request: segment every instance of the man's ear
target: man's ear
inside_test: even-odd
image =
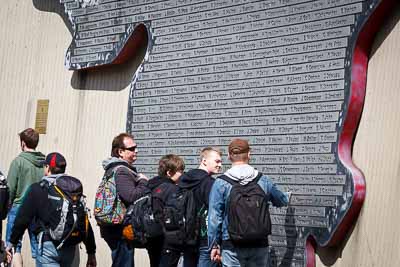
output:
[[[170,170],[169,170],[165,173],[168,175],[166,176],[170,178],[176,173],[172,173],[172,171]]]
[[[22,151],[24,151],[24,150],[26,147],[26,143],[22,140],[20,140],[20,146]]]
[[[121,159],[122,157],[122,155],[123,149],[118,148],[120,149],[118,149],[118,154]]]

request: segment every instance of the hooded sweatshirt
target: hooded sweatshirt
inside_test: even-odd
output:
[[[40,152],[33,151],[35,152],[21,152],[12,162],[8,173],[7,180],[10,190],[10,202],[14,204],[22,204],[22,199],[26,191],[32,183],[39,182],[42,177],[44,172],[43,165],[43,161],[45,160],[45,156]]]
[[[207,171],[200,169],[193,169],[180,176],[179,187],[185,189],[193,190],[194,196],[196,203],[197,207],[205,207],[208,211],[209,199],[209,195],[213,184],[215,180],[212,176],[209,175]],[[207,246],[207,234],[205,233],[204,235],[200,234],[200,246]],[[201,223],[201,228],[207,228],[207,224],[206,220],[207,216],[206,215]]]
[[[236,165],[226,171],[224,174],[233,180],[238,182],[242,185],[245,185],[249,183],[254,180],[257,176],[258,175],[258,171],[251,166],[247,164],[239,164],[241,165]]]
[[[33,183],[28,189],[19,208],[10,237],[10,243],[16,246],[18,242],[22,237],[29,225],[33,225],[35,229],[32,231],[36,234],[44,230],[41,225],[49,225],[52,221],[58,222],[59,218],[52,217],[50,211],[50,203],[48,200],[48,190],[39,183]],[[90,223],[89,221],[87,237],[83,240],[88,254],[94,254],[96,249],[94,234]],[[46,180],[50,183],[53,183],[57,177],[67,174],[54,174],[56,175],[45,176],[41,179]]]

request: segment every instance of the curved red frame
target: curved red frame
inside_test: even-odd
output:
[[[346,168],[352,173],[354,185],[354,193],[352,202],[350,207],[344,218],[339,224],[334,234],[326,246],[333,246],[339,244],[346,236],[357,218],[365,199],[366,191],[366,185],[364,177],[362,173],[354,164],[352,160],[352,145],[361,115],[364,102],[366,87],[367,70],[370,50],[375,36],[390,9],[395,5],[395,0],[382,0],[370,16],[359,34],[355,44],[352,63],[351,76],[351,89],[348,109],[341,134],[339,138],[338,149],[339,158]],[[309,237],[306,242],[306,267],[316,267],[315,254],[315,243],[313,239]]]

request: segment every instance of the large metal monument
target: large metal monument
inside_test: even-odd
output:
[[[365,196],[365,184],[363,175],[351,162],[351,147],[363,104],[369,47],[379,21],[391,1],[377,0],[214,0],[123,0],[59,0],[65,9],[65,16],[72,25],[73,39],[67,51],[65,64],[71,71],[124,62],[136,53],[137,43],[148,37],[147,54],[132,80],[127,119],[127,130],[133,133],[140,148],[140,159],[136,162],[141,171],[149,175],[155,174],[159,158],[168,153],[175,153],[184,157],[188,168],[197,167],[199,150],[206,146],[218,146],[225,150],[232,137],[247,138],[252,146],[252,165],[270,177],[281,189],[292,191],[294,195],[288,208],[272,209],[273,233],[270,239],[273,266],[315,267],[315,247],[337,245],[345,238],[361,207]]]

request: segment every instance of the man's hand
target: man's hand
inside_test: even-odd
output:
[[[219,248],[213,248],[211,251],[211,253],[210,257],[212,261],[219,262],[221,261],[221,257],[220,250]]]
[[[147,181],[150,179],[142,173],[138,173],[138,177],[139,181],[141,179],[143,179]]]
[[[86,267],[96,267],[97,265],[95,254],[88,254],[88,257]]]
[[[287,193],[288,200],[288,204],[289,204],[291,199],[292,193],[293,192],[289,191]]]
[[[14,252],[14,247],[12,245],[8,245],[10,246],[7,246],[6,250],[7,256],[7,263],[11,264],[13,258]]]

